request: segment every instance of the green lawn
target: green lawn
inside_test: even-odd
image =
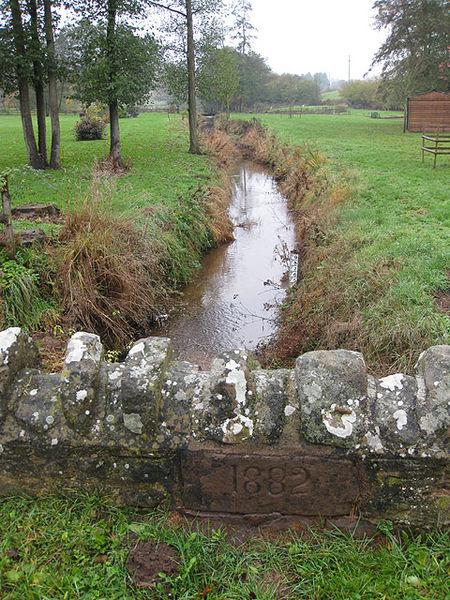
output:
[[[113,507],[97,496],[80,495],[76,499],[44,498],[33,500],[18,498],[0,500],[0,597],[4,600],[203,600],[408,600],[448,600],[450,593],[448,573],[450,556],[448,533],[436,531],[432,533],[392,535],[389,523],[381,524],[378,543],[368,539],[358,540],[337,531],[302,536],[292,533],[281,536],[248,537],[238,543],[231,543],[224,529],[201,531],[184,526],[180,519],[163,512],[145,513]],[[157,547],[159,543],[168,544],[175,552],[175,570],[155,578],[140,576],[146,587],[137,588],[131,573],[127,569],[128,556],[138,543],[150,541]]]
[[[439,156],[436,169],[432,169],[432,159],[428,154],[421,164],[421,134],[403,133],[403,120],[368,119],[368,112],[352,110],[350,115],[303,115],[299,118],[276,115],[265,115],[258,117],[282,141],[298,146],[306,145],[327,154],[330,174],[351,181],[355,189],[352,200],[340,208],[339,222],[327,235],[323,245],[329,247],[329,253],[322,247],[321,282],[330,281],[343,288],[337,296],[335,321],[350,322],[358,312],[364,322],[364,341],[359,340],[354,349],[363,349],[370,362],[382,355],[384,365],[410,369],[424,345],[449,343],[450,321],[448,314],[436,305],[434,296],[449,292],[450,250],[449,236],[450,208],[449,178],[450,156]],[[315,306],[315,319],[327,323],[330,307]],[[323,346],[323,340],[308,339],[302,350]],[[308,319],[295,309],[289,318]],[[322,292],[329,295],[335,293],[331,285]],[[393,113],[379,113],[384,117]],[[314,276],[308,280],[314,285]]]
[[[331,100],[338,100],[341,98],[340,95],[340,91],[338,90],[332,90],[334,91],[324,92],[321,95],[321,97],[322,101]]]
[[[117,179],[115,197],[118,207],[137,206],[153,203],[176,204],[179,196],[186,196],[189,189],[201,182],[208,182],[212,173],[208,158],[204,156],[195,156],[188,153],[188,136],[187,129],[179,117],[172,115],[169,120],[166,113],[141,114],[137,119],[120,119],[122,153],[125,160],[130,162],[132,167],[129,173]],[[61,157],[63,170],[39,172],[28,170],[10,177],[10,189],[13,205],[29,202],[56,202],[62,209],[84,194],[91,180],[94,163],[108,155],[109,146],[108,135],[101,141],[76,142],[73,129],[78,117],[73,115],[61,115]],[[0,171],[5,167],[25,167],[27,160],[19,116],[0,116]]]

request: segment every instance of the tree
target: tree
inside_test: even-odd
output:
[[[2,21],[6,26],[0,29],[0,83],[7,92],[17,91],[19,95],[20,109],[27,152],[30,165],[37,169],[47,168],[45,85],[47,79],[49,84],[50,106],[52,125],[52,150],[50,161],[50,168],[60,168],[59,151],[59,122],[57,104],[53,102],[56,83],[56,66],[54,53],[53,34],[52,1],[48,0],[39,3],[35,0],[27,0],[23,2],[16,0],[4,0],[0,5]],[[38,131],[38,147],[36,144],[30,110],[29,87],[30,82],[34,88],[36,97],[36,107]],[[42,42],[44,35],[48,46],[43,46]]]
[[[251,41],[256,37],[255,33],[256,29],[250,21],[250,16],[253,9],[250,0],[234,0],[232,7],[231,13],[234,18],[234,22],[231,29],[232,31],[232,39],[236,40],[238,52],[244,55],[249,53],[251,50]]]
[[[270,98],[273,103],[279,103],[293,105],[297,104],[304,105],[315,105],[319,104],[320,100],[319,86],[312,79],[307,79],[302,76],[290,74],[284,74],[280,75],[272,74],[269,86],[270,92]]]
[[[213,3],[209,0],[169,0],[160,2],[151,0],[147,0],[149,5],[169,12],[177,18],[182,20],[185,30],[185,51],[187,70],[189,129],[190,144],[189,145],[189,152],[200,155],[201,151],[197,128],[196,85],[195,48],[194,39],[194,35],[196,27],[195,20],[200,17],[205,23],[209,16],[213,15],[221,8],[221,0],[218,0]]]
[[[17,79],[14,42],[12,34],[12,28],[5,26],[0,28],[0,88],[6,96],[17,90]]]
[[[377,80],[356,80],[344,84],[341,89],[340,94],[343,100],[351,106],[356,106],[364,108],[380,108],[380,98],[378,94],[380,82]]]
[[[250,52],[247,54],[238,54],[239,81],[240,95],[238,108],[240,112],[244,109],[250,110],[257,103],[261,103],[265,102],[269,99],[268,84],[270,80],[271,71],[264,58],[255,52]]]
[[[178,113],[181,106],[187,102],[187,92],[188,88],[187,84],[188,80],[186,61],[182,60],[180,61],[169,61],[165,63],[164,71],[164,79],[170,99],[176,107]]]
[[[373,58],[372,67],[382,63],[382,79],[385,90],[402,95],[404,100],[408,95],[434,88],[440,90],[450,89],[448,82],[439,78],[439,64],[446,58],[449,44],[450,18],[450,0],[376,0],[372,8],[376,11],[375,21],[377,29],[388,29],[387,38]]]
[[[39,28],[38,10],[36,0],[26,0],[26,6],[29,19],[28,25],[29,35],[29,42],[27,52],[31,59],[32,63],[32,83],[35,91],[36,99],[37,129],[38,127],[38,150],[43,162],[44,166],[47,166],[46,124],[46,111],[44,93],[44,72],[43,63],[44,59],[41,44]]]
[[[81,21],[72,31],[72,53],[74,63],[71,68],[78,97],[86,104],[97,102],[108,105],[110,132],[110,146],[109,159],[114,170],[123,165],[120,142],[119,117],[119,106],[124,105],[135,104],[147,96],[154,82],[158,52],[156,42],[152,36],[148,35],[141,37],[136,35],[133,28],[117,19],[134,13],[138,5],[121,0],[109,0],[105,3],[100,0],[95,0],[91,3],[77,2],[77,11],[90,9],[90,17]]]
[[[27,151],[29,163],[34,169],[41,169],[45,167],[45,158],[40,155],[36,142],[32,121],[29,97],[29,83],[31,75],[29,59],[27,53],[27,44],[28,38],[24,27],[22,9],[19,0],[10,0],[2,5],[6,22],[11,34],[10,43],[10,47],[13,52],[13,65],[15,77],[15,81],[19,96],[20,110],[25,143]]]
[[[328,89],[330,87],[330,83],[328,77],[325,72],[318,72],[313,75],[313,79],[315,83],[316,82],[319,87],[320,91],[324,91]]]
[[[236,55],[236,51],[228,47],[223,48],[212,48],[204,55],[200,65],[198,92],[201,100],[225,108],[227,114],[229,114],[231,101],[239,89],[239,80],[238,61]]]
[[[47,55],[47,69],[49,100],[49,108],[51,123],[52,139],[51,146],[50,161],[49,165],[51,169],[56,169],[60,168],[60,130],[57,85],[57,65],[55,49],[54,33],[54,29],[52,11],[52,0],[44,0],[44,32],[46,41]]]

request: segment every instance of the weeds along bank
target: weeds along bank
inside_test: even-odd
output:
[[[268,166],[295,212],[301,251],[299,284],[291,291],[282,313],[282,323],[276,339],[266,352],[265,360],[272,364],[285,364],[303,352],[315,349],[331,349],[340,347],[362,351],[372,370],[410,370],[418,357],[418,349],[434,344],[448,343],[450,327],[448,308],[450,251],[448,241],[449,200],[448,195],[448,161],[435,170],[420,161],[420,139],[410,134],[402,136],[402,121],[372,120],[363,111],[350,116],[329,116],[315,115],[296,117],[264,116],[263,121],[270,133],[260,125],[233,121],[222,126],[239,138],[244,155]]]
[[[15,325],[63,336],[71,329],[82,328],[99,334],[111,348],[122,348],[133,338],[143,333],[157,316],[167,310],[174,290],[190,279],[198,266],[201,252],[233,236],[227,216],[229,189],[226,174],[227,163],[226,148],[221,148],[216,162],[207,155],[195,156],[188,154],[187,128],[181,118],[143,114],[137,119],[121,120],[123,154],[131,163],[130,169],[119,177],[103,170],[100,159],[107,154],[107,140],[76,142],[73,132],[76,117],[62,117],[62,159],[64,167],[61,171],[36,172],[23,167],[26,158],[19,118],[3,116],[0,120],[1,137],[9,142],[0,146],[0,166],[14,168],[9,178],[12,207],[29,202],[55,202],[62,211],[62,217],[40,222],[14,221],[16,232],[26,227],[41,227],[48,233],[48,241],[43,247],[17,250],[14,256],[6,249],[1,251],[1,328]],[[208,146],[210,154],[215,152],[213,143]]]

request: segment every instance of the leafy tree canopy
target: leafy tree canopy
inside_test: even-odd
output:
[[[386,90],[390,90],[398,95],[406,96],[433,88],[443,90],[448,89],[449,84],[440,71],[438,66],[447,59],[450,42],[450,0],[376,0],[372,8],[376,11],[375,22],[377,29],[388,29],[387,38],[373,58],[372,66],[382,63],[382,79]]]
[[[131,27],[122,23],[116,26],[114,45],[114,76],[111,78],[111,58],[109,54],[105,27],[102,22],[94,24],[84,19],[80,24],[64,35],[71,37],[70,51],[65,50],[67,59],[72,61],[70,68],[79,99],[88,104],[96,102],[107,104],[117,101],[119,105],[131,105],[141,101],[148,95],[155,81],[159,50],[154,38],[149,35],[139,37]]]

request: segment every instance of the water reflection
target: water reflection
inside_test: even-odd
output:
[[[203,257],[201,270],[193,284],[185,288],[179,309],[169,322],[159,330],[157,334],[171,337],[177,358],[208,366],[211,358],[224,350],[242,347],[253,349],[263,340],[274,333],[276,327],[277,305],[283,300],[287,266],[283,258],[295,245],[295,239],[293,223],[288,211],[285,198],[278,193],[275,183],[266,173],[253,165],[242,164],[233,176],[233,196],[229,214],[235,226],[235,241],[228,245],[212,250]]]

